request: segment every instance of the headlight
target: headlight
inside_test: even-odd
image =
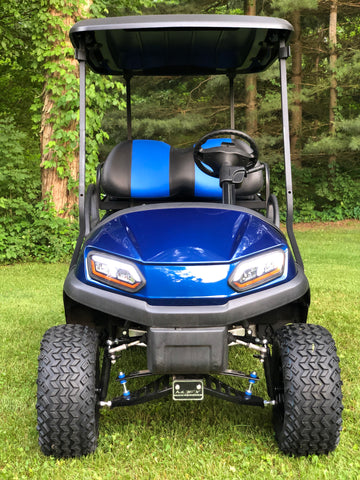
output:
[[[277,249],[270,252],[254,256],[239,263],[229,278],[229,285],[234,289],[238,291],[245,291],[258,286],[262,285],[283,275],[286,264],[286,253],[281,249]]]
[[[145,284],[145,280],[135,265],[125,260],[114,257],[106,254],[94,252],[89,252],[87,259],[87,263],[88,273],[91,278],[107,285],[120,289],[133,292],[140,290]]]

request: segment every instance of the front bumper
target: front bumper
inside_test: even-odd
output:
[[[303,271],[299,266],[296,276],[286,283],[233,299],[222,305],[196,306],[160,306],[150,305],[145,301],[101,289],[81,282],[75,275],[75,266],[67,274],[64,286],[64,292],[70,299],[79,304],[127,321],[150,327],[200,327],[223,326],[236,324],[292,303],[304,296],[309,291],[309,283]]]

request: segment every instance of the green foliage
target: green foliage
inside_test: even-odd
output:
[[[312,208],[304,218],[304,211],[300,211],[299,218],[309,219],[336,220],[347,218],[360,218],[360,168],[358,162],[358,157],[360,149],[360,116],[350,120],[338,121],[336,125],[336,135],[330,136],[325,134],[316,141],[309,141],[303,150],[304,154],[308,155],[307,166],[297,173],[299,186],[311,193],[311,200],[310,204]],[[336,155],[338,159],[334,163],[327,161],[331,155]]]
[[[39,158],[30,157],[25,146],[26,134],[18,130],[12,117],[8,117],[0,114],[0,150],[2,153],[0,159],[0,197],[11,199],[20,197],[26,202],[30,203],[36,199],[35,191],[39,189],[40,185],[39,173],[35,168]]]
[[[0,54],[0,63],[16,64],[17,68],[22,68],[23,62],[24,51],[27,47],[30,35],[31,25],[31,18],[33,14],[33,0],[24,0],[21,2],[10,1],[1,3],[0,30],[0,43],[1,47]]]
[[[52,262],[62,260],[68,260],[74,249],[77,231],[77,224],[57,216],[55,209],[44,201],[30,204],[20,198],[10,199],[0,198],[0,263],[12,263],[16,261],[34,260],[46,262]]]
[[[60,178],[67,177],[71,179],[69,167],[75,153],[78,149],[78,131],[76,127],[78,119],[79,99],[78,63],[73,61],[74,50],[68,39],[69,26],[69,17],[74,24],[76,21],[94,14],[100,16],[105,9],[104,2],[93,2],[93,12],[87,12],[88,1],[75,2],[67,1],[65,6],[63,0],[52,0],[51,9],[47,6],[38,12],[39,22],[33,34],[35,45],[33,60],[34,73],[32,80],[36,83],[40,83],[45,78],[44,94],[50,95],[53,103],[48,121],[51,125],[53,133],[50,141],[45,148],[45,153],[52,153],[43,164],[44,168],[56,168]],[[120,110],[125,106],[120,94],[124,91],[122,83],[105,77],[89,73],[87,80],[87,147],[89,153],[87,160],[90,168],[94,170],[98,160],[98,147],[108,137],[101,127],[101,122],[106,110],[112,107]],[[34,122],[39,124],[41,116],[42,102],[43,98],[39,97],[32,107],[34,114]]]
[[[348,172],[344,172],[338,165],[330,165],[325,162],[319,166],[317,173],[313,168],[305,167],[295,170],[294,180],[295,202],[295,221],[332,221],[343,220],[349,218],[360,219],[360,200],[359,196],[360,184],[351,177]]]
[[[36,168],[39,162],[39,158],[28,153],[24,145],[26,135],[17,129],[12,118],[0,116],[0,150],[3,154],[0,158],[0,263],[10,263],[21,260],[32,259],[47,261],[56,261],[68,257],[72,252],[77,229],[77,224],[57,217],[54,209],[50,202],[40,201],[40,185],[39,170]]]
[[[278,15],[284,15],[292,11],[308,9],[310,10],[317,9],[318,5],[318,0],[271,0],[271,7],[274,9],[274,13]]]

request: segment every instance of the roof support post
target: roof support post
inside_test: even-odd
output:
[[[235,105],[234,86],[234,81],[236,74],[232,73],[228,75],[229,80],[230,92],[230,127],[231,129],[235,129]]]
[[[79,143],[79,206],[80,228],[81,233],[85,231],[84,211],[85,197],[85,185],[86,163],[86,67],[85,60],[80,60],[80,121],[79,130],[80,134]]]
[[[85,209],[86,159],[86,52],[84,43],[82,39],[80,46],[75,52],[75,57],[79,62],[79,141],[79,234],[70,266],[70,268],[76,263],[78,255],[80,251],[85,233]]]
[[[290,140],[289,115],[288,108],[287,83],[286,60],[290,55],[290,47],[286,46],[285,40],[280,40],[279,54],[281,89],[282,115],[283,131],[284,155],[285,173],[286,195],[287,210],[286,223],[287,232],[290,242],[297,264],[303,268],[303,262],[301,256],[295,237],[293,229],[293,195],[292,180],[291,163]]]

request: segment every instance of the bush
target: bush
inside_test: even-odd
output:
[[[73,250],[77,232],[77,225],[67,220],[57,217],[54,209],[51,203],[40,200],[40,182],[39,155],[34,154],[29,140],[25,134],[19,131],[11,117],[0,116],[0,151],[2,152],[0,160],[0,263],[10,263],[15,261],[36,259],[43,261],[58,261],[70,256]]]
[[[319,168],[304,167],[294,171],[294,181],[295,203],[294,215],[295,221],[335,221],[347,219],[360,219],[360,211],[359,182],[353,179],[348,172],[344,171],[339,164],[327,164]]]
[[[294,217],[294,222],[325,221],[337,221],[347,219],[360,219],[360,199],[359,195],[360,185],[358,180],[352,178],[349,172],[342,170],[341,166],[337,164],[332,165],[324,164],[326,165],[306,166],[299,168],[293,167]],[[279,162],[271,166],[271,189],[278,197],[281,215],[281,221],[286,221],[286,215],[285,180],[283,164]]]
[[[57,217],[54,209],[43,201],[40,201],[34,204],[29,204],[22,199],[9,200],[9,199],[0,198],[0,263],[11,263],[15,261],[32,260],[39,260],[45,262],[59,261],[67,259],[73,253],[77,235],[77,224],[68,220]]]

